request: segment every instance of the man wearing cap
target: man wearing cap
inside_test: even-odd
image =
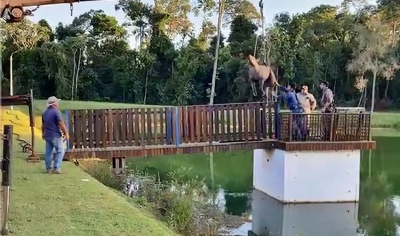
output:
[[[43,112],[42,117],[42,137],[45,141],[45,164],[47,173],[55,173],[60,174],[61,172],[60,168],[62,160],[64,156],[65,150],[64,151],[62,132],[64,133],[66,139],[70,139],[66,129],[65,123],[63,122],[61,113],[58,109],[60,99],[58,99],[54,96],[48,98],[47,103],[47,109]],[[55,156],[53,166],[52,165],[53,154],[53,150],[55,150]]]

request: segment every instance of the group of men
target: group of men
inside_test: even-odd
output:
[[[282,96],[286,103],[289,109],[294,115],[294,137],[303,139],[309,134],[309,115],[317,106],[317,102],[314,96],[308,91],[308,88],[305,84],[300,87],[296,87],[296,83],[293,82],[286,86],[279,85],[280,90],[284,92]],[[322,91],[322,96],[320,100],[321,113],[331,113],[335,112],[334,96],[332,91],[329,87],[329,83],[326,81],[322,81],[319,85],[319,87]],[[329,129],[326,129],[324,124],[323,131],[325,136],[329,136]],[[327,124],[328,122],[323,120],[323,122]]]

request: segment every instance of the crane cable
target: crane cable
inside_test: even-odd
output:
[[[259,2],[260,14],[261,18],[262,34],[262,45],[263,61],[264,65],[266,62],[266,46],[265,37],[264,20],[263,7],[264,5],[263,0],[260,0]],[[257,33],[255,43],[253,56],[256,58],[257,48],[259,35]],[[253,93],[253,96],[257,96],[257,93],[255,85],[253,81],[251,81],[251,85]]]

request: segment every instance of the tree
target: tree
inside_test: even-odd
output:
[[[13,24],[1,23],[1,29],[2,41],[6,43],[9,46],[14,47],[18,50],[27,49],[31,49],[36,46],[39,41],[43,40],[47,40],[50,38],[49,29],[48,27],[37,24],[32,22],[28,20],[24,20],[19,23]]]
[[[91,10],[74,18],[69,24],[59,24],[53,33],[47,22],[43,20],[36,24],[27,20],[20,24],[14,24],[1,28],[2,57],[7,58],[23,45],[28,46],[14,54],[15,93],[24,93],[33,88],[36,96],[43,98],[54,95],[69,99],[130,102],[136,103],[178,105],[209,103],[214,71],[215,77],[213,103],[258,101],[260,93],[253,97],[251,87],[245,79],[248,63],[242,55],[253,54],[257,48],[257,57],[261,58],[263,40],[257,36],[257,22],[261,17],[255,6],[244,0],[199,0],[193,8],[189,9],[187,0],[174,1],[168,0],[158,0],[150,5],[137,0],[121,0],[116,6],[126,17],[126,23],[121,24],[113,17],[100,10]],[[400,82],[393,56],[400,53],[397,8],[396,2],[391,0],[380,0],[376,6],[369,6],[365,0],[346,0],[339,6],[319,5],[307,12],[293,15],[283,12],[276,15],[272,23],[265,30],[266,47],[271,63],[277,66],[280,83],[284,84],[290,81],[307,84],[316,97],[319,92],[316,86],[321,79],[326,80],[333,86],[336,102],[342,106],[354,106],[365,103],[365,98],[374,92],[375,100],[373,110],[389,107],[400,108]],[[373,35],[381,31],[387,52],[379,56],[379,66],[388,68],[377,72],[373,90],[373,70],[369,69],[363,61],[359,67],[355,62],[363,55],[374,50],[370,43],[375,37],[360,37],[361,28]],[[2,92],[8,93],[10,64],[8,60],[2,60]],[[226,41],[222,35],[218,36],[218,23],[210,18],[217,13],[222,16],[221,26],[231,28]],[[201,14],[204,23],[194,31],[188,17],[190,13]],[[34,43],[38,30],[19,31],[22,25],[46,30],[46,37]],[[137,35],[138,48],[129,48],[128,34]],[[371,19],[379,14],[383,26],[375,29]],[[19,41],[12,40],[19,38],[18,34],[26,35]],[[354,64],[355,71],[348,69],[349,64]],[[219,5],[224,5],[224,11],[220,12]]]
[[[389,26],[382,21],[380,15],[376,13],[369,21],[367,26],[358,26],[356,29],[358,33],[356,40],[358,45],[353,55],[353,58],[348,65],[348,70],[356,73],[363,74],[370,72],[372,73],[372,88],[371,109],[372,113],[374,110],[376,85],[376,80],[379,75],[387,79],[392,78],[396,72],[400,67],[397,60],[393,54],[392,45],[388,28]]]

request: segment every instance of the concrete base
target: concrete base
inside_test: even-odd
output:
[[[358,220],[357,216],[358,212],[358,203],[328,203],[306,204],[284,204],[255,189],[253,192],[253,201],[252,205],[253,217],[252,228],[248,235],[255,236],[263,236],[267,235],[282,236],[312,235],[335,236],[353,236],[357,233]]]
[[[126,167],[125,162],[125,158],[123,157],[119,157],[115,158],[116,157],[112,158],[112,163],[113,169],[116,175],[122,174]]]
[[[254,188],[284,203],[350,202],[358,202],[359,198],[359,189],[360,181],[359,177],[360,165],[360,150],[338,151],[304,151],[300,152],[277,150],[279,149],[271,150],[256,149],[254,152],[254,163],[253,184]]]

